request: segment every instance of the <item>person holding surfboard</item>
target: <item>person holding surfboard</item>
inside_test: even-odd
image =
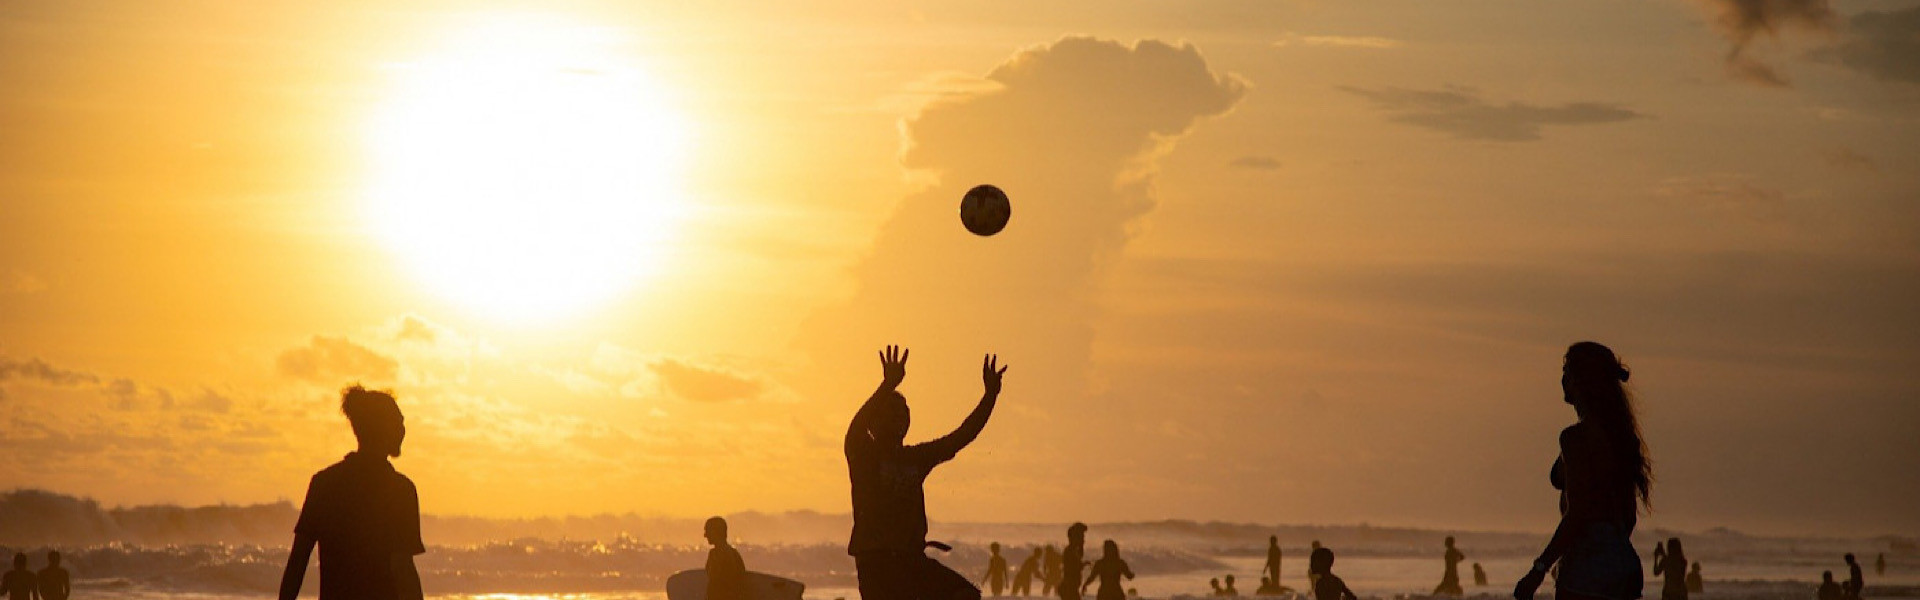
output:
[[[728,542],[728,525],[724,518],[716,516],[707,520],[704,526],[704,536],[713,546],[709,553],[705,567],[707,578],[706,600],[748,600],[746,581],[747,572],[741,554]]]
[[[898,387],[904,381],[908,350],[892,345],[880,352],[883,378],[878,388],[852,418],[843,443],[849,472],[854,523],[847,552],[854,557],[859,591],[863,600],[979,600],[981,591],[967,578],[924,554],[926,547],[950,549],[942,543],[929,542],[923,483],[934,467],[950,460],[980,435],[994,410],[1005,370],[991,353],[983,360],[982,379],[985,390],[979,403],[958,428],[939,439],[909,446],[903,443],[910,424],[910,410]]]

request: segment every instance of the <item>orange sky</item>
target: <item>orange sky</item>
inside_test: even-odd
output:
[[[1202,519],[1547,529],[1556,509],[1545,476],[1557,430],[1574,418],[1557,394],[1559,351],[1580,338],[1610,343],[1630,364],[1656,466],[1654,526],[1874,534],[1919,528],[1920,386],[1920,77],[1911,3],[1806,1],[1754,16],[1728,0],[1424,2],[840,2],[799,7],[735,3],[138,3],[0,3],[0,487],[39,487],[122,503],[297,499],[308,475],[352,448],[336,392],[354,380],[395,388],[411,431],[400,467],[418,482],[427,512],[517,516],[611,511],[695,515],[741,510],[848,510],[838,434],[878,377],[875,348],[906,343],[917,440],[951,428],[978,397],[978,355],[996,351],[1011,365],[1000,410],[978,444],[928,482],[935,520]],[[1012,196],[1013,223],[993,239],[967,235],[953,213],[962,191],[990,181]],[[1740,25],[1762,17],[1778,34]]]

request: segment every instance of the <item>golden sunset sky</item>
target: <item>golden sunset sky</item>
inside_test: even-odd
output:
[[[927,483],[934,520],[1039,521],[1177,518],[1546,530],[1557,514],[1547,475],[1558,429],[1574,420],[1558,389],[1560,352],[1582,338],[1611,344],[1629,364],[1657,471],[1651,526],[1858,535],[1920,529],[1920,50],[1920,6],[1912,2],[1689,0],[1187,0],[714,2],[0,2],[0,488],[38,487],[119,504],[298,500],[309,475],[353,448],[337,392],[354,381],[395,389],[410,420],[401,470],[417,481],[426,513],[508,516],[625,512],[693,516],[748,510],[849,510],[839,436],[879,377],[878,347],[907,344],[915,441],[947,431],[979,398],[979,355],[995,351],[1011,366],[998,413],[980,440]],[[1014,219],[992,239],[968,235],[954,213],[962,191],[984,182],[1008,190]]]

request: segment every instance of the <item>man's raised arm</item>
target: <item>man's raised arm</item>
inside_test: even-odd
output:
[[[988,354],[983,361],[982,377],[984,390],[983,396],[975,408],[957,429],[945,436],[924,444],[932,451],[942,456],[950,457],[974,441],[984,429],[995,407],[1001,388],[1002,377],[1007,368],[998,364],[996,355]]]

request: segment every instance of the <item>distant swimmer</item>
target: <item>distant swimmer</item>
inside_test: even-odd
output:
[[[1458,596],[1464,593],[1459,579],[1458,564],[1464,560],[1464,555],[1455,546],[1455,537],[1449,536],[1444,539],[1445,549],[1443,555],[1445,566],[1442,580],[1432,594],[1437,595],[1447,595]]]
[[[1221,587],[1219,578],[1212,578],[1209,582],[1211,589],[1210,595],[1216,597],[1224,596],[1224,589]]]
[[[1278,587],[1281,581],[1281,571],[1282,553],[1276,536],[1270,536],[1266,560],[1263,573],[1268,581],[1267,585]]]
[[[1884,553],[1879,553],[1877,556],[1875,565],[1876,575],[1881,576],[1885,575],[1887,565]]]
[[[1848,600],[1861,600],[1865,584],[1861,566],[1851,552],[1844,555],[1844,559],[1850,570],[1849,580],[1843,584],[1843,592]]]
[[[1483,587],[1488,585],[1488,578],[1481,564],[1475,561],[1472,565],[1474,576],[1474,585],[1477,587]]]
[[[709,553],[705,567],[707,577],[706,600],[748,600],[747,583],[747,572],[741,555],[730,543],[728,537],[728,525],[724,518],[716,516],[707,520],[704,527],[704,536],[713,546]]]
[[[1045,545],[1042,563],[1041,579],[1043,586],[1041,597],[1053,597],[1053,591],[1060,579],[1062,571],[1062,558],[1058,549],[1052,544]]]
[[[1665,552],[1654,565],[1653,572],[1656,576],[1664,576],[1661,600],[1687,600],[1688,590],[1685,579],[1685,572],[1689,565],[1681,540],[1671,537],[1665,544]]]
[[[1653,565],[1656,570],[1665,562],[1666,552],[1665,541],[1657,541],[1653,554]],[[1656,571],[1655,575],[1659,575]]]
[[[1699,594],[1704,592],[1704,584],[1701,572],[1701,563],[1696,561],[1691,564],[1691,569],[1686,578],[1686,586],[1690,594]]]
[[[1313,600],[1357,600],[1356,596],[1341,579],[1331,572],[1335,557],[1332,551],[1326,548],[1317,548],[1311,551],[1309,562],[1309,571],[1315,575],[1314,579]]]
[[[1255,595],[1260,596],[1277,596],[1284,595],[1289,591],[1284,587],[1273,583],[1271,577],[1262,576],[1260,587],[1256,590]]]
[[[1555,579],[1556,599],[1635,600],[1641,597],[1645,574],[1639,553],[1632,546],[1631,535],[1638,520],[1638,508],[1648,502],[1652,478],[1651,464],[1626,386],[1630,373],[1610,348],[1594,342],[1578,342],[1566,350],[1561,378],[1563,400],[1574,408],[1579,421],[1559,434],[1560,454],[1550,471],[1550,481],[1560,492],[1561,517],[1555,531],[1524,577],[1514,585],[1515,600],[1531,600],[1551,569],[1561,568]]]
[[[1062,553],[1062,568],[1060,578],[1056,585],[1056,590],[1062,600],[1080,600],[1083,580],[1082,576],[1083,570],[1088,564],[1084,559],[1085,551],[1085,533],[1088,527],[1083,523],[1076,522],[1068,528],[1068,542]]]
[[[1041,564],[1043,553],[1040,547],[1034,547],[1018,568],[1013,577],[1010,593],[1015,596],[1025,597],[1032,595],[1031,588],[1033,579],[1041,572]]]
[[[413,557],[426,551],[421,535],[418,492],[412,481],[394,469],[388,458],[400,456],[406,432],[403,416],[392,393],[355,386],[343,391],[341,407],[358,441],[358,449],[312,477],[294,529],[293,541],[279,590],[279,600],[297,600],[312,553],[319,548],[319,600],[418,600],[424,596]]]
[[[1082,588],[1097,581],[1099,585],[1095,595],[1096,600],[1126,600],[1127,596],[1120,578],[1132,580],[1135,576],[1126,562],[1122,559],[1116,541],[1106,540],[1103,544],[1103,555],[1090,566],[1087,579]]]
[[[1844,600],[1845,594],[1841,585],[1834,580],[1832,571],[1823,571],[1822,578],[1822,583],[1818,586],[1816,594],[1816,600]]]
[[[1008,577],[1008,563],[1001,555],[1001,546],[998,542],[990,543],[990,555],[986,572],[981,582],[988,586],[993,596],[998,597],[1002,596]]]
[[[877,389],[852,417],[843,443],[850,481],[853,523],[847,552],[854,558],[858,589],[863,600],[908,600],[918,598],[960,599],[979,598],[979,589],[966,577],[924,554],[927,547],[945,548],[929,542],[924,487],[928,475],[974,441],[984,429],[995,408],[1005,370],[991,354],[982,363],[983,396],[958,428],[940,438],[914,445],[904,445],[912,418],[905,396],[897,390],[906,375],[907,351],[891,346],[880,352],[883,378]]]
[[[1224,576],[1224,582],[1225,586],[1221,593],[1225,596],[1232,597],[1239,597],[1239,593],[1235,586],[1235,576],[1230,574]]]
[[[43,600],[67,600],[71,593],[70,575],[61,565],[61,554],[56,551],[48,551],[48,566],[40,571],[37,576],[39,594]]]
[[[13,562],[13,569],[0,576],[0,590],[4,590],[7,595],[8,600],[35,600],[38,594],[37,578],[34,572],[28,569],[28,557],[23,553],[16,553]]]

